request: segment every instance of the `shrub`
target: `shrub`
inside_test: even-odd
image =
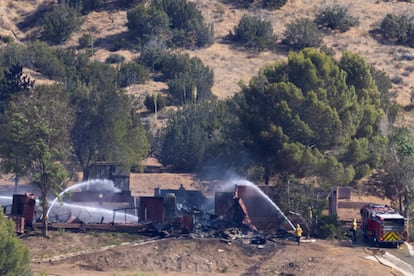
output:
[[[150,111],[154,113],[155,111],[155,104],[156,102],[157,109],[158,111],[165,107],[167,104],[167,98],[166,96],[158,95],[147,95],[144,101],[144,104],[146,108]]]
[[[324,239],[329,238],[335,238],[342,237],[342,233],[343,234],[341,230],[340,225],[336,216],[322,216],[319,218],[318,225],[318,235],[319,237]]]
[[[10,35],[0,35],[0,41],[2,41],[4,43],[9,44],[7,43],[12,43],[14,42],[14,38]]]
[[[190,62],[190,67],[188,71],[185,71],[178,74],[172,79],[168,81],[169,94],[173,97],[174,102],[181,105],[191,103],[196,103],[200,101],[209,99],[213,97],[211,90],[211,88],[214,82],[214,77],[213,72],[210,68],[203,65],[201,61],[197,58],[193,58]]]
[[[0,275],[31,275],[30,264],[30,253],[28,249],[21,241],[16,235],[14,231],[16,225],[10,220],[5,218],[2,209],[0,209],[0,271]]]
[[[80,26],[81,22],[79,11],[75,9],[63,4],[56,7],[51,11],[45,14],[42,27],[43,31],[42,36],[43,34],[44,39],[56,44],[60,44],[70,37],[73,31],[74,31]]]
[[[79,38],[78,43],[79,41],[79,46],[80,48],[84,48],[92,46],[93,40],[92,35],[88,33],[85,33]]]
[[[94,10],[102,6],[104,2],[104,0],[59,0],[58,3],[65,4],[69,5],[71,7],[79,10],[82,14],[86,14],[93,10]]]
[[[284,36],[283,43],[291,46],[295,49],[302,49],[308,47],[318,47],[322,44],[323,34],[319,30],[317,26],[314,22],[310,20],[305,18],[301,18],[294,21],[288,24],[286,29],[284,32]]]
[[[391,41],[395,41],[401,44],[408,42],[408,34],[412,28],[412,25],[409,20],[406,16],[399,16],[391,14],[387,14],[382,21],[380,26],[380,30],[382,31],[384,38]]]
[[[125,61],[125,57],[121,55],[117,54],[112,54],[106,58],[105,63],[110,64],[114,64],[121,63]]]
[[[359,25],[359,18],[348,15],[348,8],[337,5],[335,5],[321,10],[314,22],[321,28],[327,28],[333,30],[339,30],[340,32],[344,32],[348,30],[352,27]]]
[[[189,3],[185,0],[155,0],[153,3],[154,7],[166,13],[170,20],[170,27],[174,37],[169,41],[172,46],[188,48],[205,47],[214,43],[214,29],[212,25],[208,25],[204,23],[204,18],[194,3]]]
[[[145,83],[149,78],[149,73],[147,69],[143,67],[144,66],[140,64],[135,62],[127,62],[129,63],[122,64],[118,73],[118,83],[120,87],[125,87],[134,84]]]
[[[116,2],[118,6],[125,8],[130,8],[140,3],[141,2],[143,1],[141,0],[117,0]]]
[[[234,35],[230,35],[232,40],[246,47],[252,48],[256,48],[260,50],[273,47],[275,42],[275,37],[273,34],[273,29],[271,23],[268,21],[263,21],[256,17],[244,15],[241,19],[239,23],[234,30]]]
[[[56,80],[62,80],[65,75],[65,67],[61,60],[57,57],[57,50],[47,45],[45,42],[36,41],[29,45],[27,50],[28,54],[26,65],[27,66],[42,73],[45,77]]]
[[[162,65],[165,58],[170,54],[164,50],[158,48],[152,47],[145,47],[141,52],[139,57],[137,61],[138,62],[142,64],[148,68],[153,72],[162,70]]]
[[[148,9],[144,4],[140,4],[134,8],[127,13],[127,21],[128,32],[131,38],[137,42],[142,45],[146,43],[151,40],[166,40],[169,34],[169,26],[170,22],[168,16],[164,11],[157,9],[152,5]]]
[[[262,7],[271,10],[278,9],[283,6],[287,3],[287,0],[262,0]]]

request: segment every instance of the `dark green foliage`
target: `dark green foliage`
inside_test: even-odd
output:
[[[79,47],[82,49],[83,48],[91,47],[93,42],[93,39],[91,34],[89,33],[85,33],[78,39],[79,43]]]
[[[65,4],[80,11],[83,15],[87,14],[91,11],[95,10],[99,8],[104,4],[104,0],[59,0],[58,3],[61,4]]]
[[[116,2],[118,6],[122,7],[123,8],[131,8],[144,1],[142,0],[117,0]]]
[[[200,168],[209,161],[220,159],[223,155],[225,151],[221,151],[219,146],[223,141],[221,135],[226,121],[229,120],[230,114],[223,102],[214,101],[206,101],[196,105],[188,105],[178,112],[170,119],[163,135],[161,150],[159,160],[165,165],[170,165],[175,169],[181,171],[193,171]]]
[[[47,197],[57,191],[61,186],[65,177],[65,173],[61,162],[66,159],[69,153],[69,142],[68,135],[73,123],[73,112],[68,106],[67,95],[60,85],[41,85],[36,87],[29,93],[19,94],[19,97],[15,97],[9,105],[5,114],[1,119],[1,124],[0,128],[8,135],[6,139],[6,152],[1,152],[8,162],[18,161],[22,161],[26,164],[30,164],[30,170],[33,176],[33,183],[38,185],[40,192],[39,198],[42,209],[43,236],[47,236],[47,218],[46,213],[48,208]]]
[[[7,220],[4,216],[3,211],[0,207],[0,271],[0,275],[21,275],[23,276],[32,275],[29,264],[30,264],[30,257],[28,248],[26,248],[15,234],[15,225],[11,220]]]
[[[4,112],[9,101],[13,96],[19,92],[26,92],[33,88],[34,82],[30,78],[22,74],[22,66],[18,64],[14,64],[8,68],[4,68],[3,74],[0,77],[0,113]]]
[[[159,94],[157,95],[148,95],[145,97],[144,104],[147,109],[153,113],[162,109],[167,105],[167,97]]]
[[[137,61],[142,64],[148,68],[150,68],[151,72],[160,71],[162,71],[165,66],[164,63],[168,59],[171,54],[168,52],[164,50],[158,48],[152,47],[145,47],[141,52],[139,57]]]
[[[149,80],[149,73],[147,69],[142,65],[133,61],[131,62],[121,64],[121,66],[118,73],[118,83],[120,87],[126,87],[133,84],[139,84],[144,83]]]
[[[129,33],[131,38],[136,41],[142,46],[151,41],[152,42],[156,41],[162,44],[165,43],[172,47],[197,48],[211,45],[214,41],[214,32],[212,24],[209,26],[204,23],[204,19],[201,13],[196,7],[194,3],[189,3],[184,0],[155,0],[149,7],[143,4],[140,4],[128,12],[127,16],[128,20],[127,24]]]
[[[396,41],[400,43],[406,42],[407,38],[408,31],[410,26],[410,22],[408,18],[405,16],[400,16],[392,14],[387,14],[383,20],[382,20],[380,28],[383,33],[384,38],[388,40]]]
[[[345,7],[337,5],[333,5],[333,6],[322,9],[317,16],[315,20],[316,24],[321,28],[327,28],[333,30],[339,30],[340,32],[344,32],[348,30],[352,27],[359,25],[359,19],[348,14],[348,9]]]
[[[273,29],[271,23],[268,21],[263,21],[256,17],[252,17],[245,14],[241,19],[238,24],[234,29],[234,34],[230,34],[230,38],[235,42],[249,48],[255,48],[260,50],[273,48],[276,39],[273,33]]]
[[[390,115],[389,113],[391,112],[392,106],[389,96],[389,91],[392,87],[392,84],[390,79],[388,75],[383,71],[377,70],[374,66],[370,66],[370,73],[374,81],[377,88],[381,95],[381,99],[382,107],[386,113]],[[390,121],[393,122],[393,120]]]
[[[314,22],[310,20],[305,18],[294,20],[294,21],[288,24],[284,32],[284,36],[283,43],[288,45],[295,49],[302,49],[308,47],[317,47],[321,46],[323,35],[319,30],[317,26]]]
[[[184,55],[174,54],[153,48],[149,48],[144,51],[142,55],[137,61],[140,62],[151,68],[162,73],[165,80],[167,80],[169,89],[168,93],[170,94],[173,104],[177,104],[182,105],[190,103],[195,103],[202,100],[211,99],[213,96],[211,89],[214,83],[214,75],[213,70],[203,64],[199,58],[195,57],[191,58],[186,54]]]
[[[166,13],[170,20],[170,27],[173,34],[171,41],[167,41],[173,44],[172,46],[188,48],[199,48],[211,45],[214,41],[214,32],[213,27],[205,24],[203,16],[194,3],[183,0],[155,0],[153,3],[154,7]]]
[[[246,133],[241,142],[263,168],[265,183],[270,176],[279,173],[293,174],[300,177],[317,174],[334,183],[350,183],[357,173],[359,177],[369,169],[380,167],[385,146],[385,138],[381,136],[379,125],[384,116],[380,94],[370,74],[370,67],[357,55],[345,52],[339,64],[330,56],[308,48],[296,53],[289,53],[288,62],[277,63],[264,69],[234,99],[237,104],[235,111]]]
[[[337,217],[335,216],[324,216],[326,215],[319,217],[318,221],[318,225],[317,234],[320,238],[324,239],[331,238],[342,238],[344,233],[343,234],[343,229],[342,229]]]
[[[117,72],[112,66],[97,62],[84,64],[78,71],[72,73],[70,80],[67,85],[70,94],[73,107],[77,113],[76,121],[71,133],[74,153],[78,159],[83,171],[83,175],[84,179],[88,179],[91,166],[98,161],[117,161],[127,166],[136,165],[147,155],[149,149],[149,145],[143,128],[131,98],[122,91],[117,90]]]
[[[164,72],[168,78],[169,93],[172,97],[174,103],[181,104],[196,103],[196,102],[212,98],[213,96],[211,89],[214,83],[214,75],[212,69],[204,65],[200,59],[196,57],[190,58],[188,55],[178,56],[173,55],[166,61],[169,66]]]
[[[43,31],[42,34],[45,40],[49,41],[55,44],[59,44],[65,41],[69,38],[72,32],[79,28],[81,21],[80,15],[77,9],[71,7],[65,4],[62,4],[57,6],[51,11],[45,14],[43,21],[42,27]]]
[[[14,42],[14,38],[10,35],[0,35],[0,41],[7,44],[9,43],[13,43]]]
[[[132,9],[128,11],[127,15],[128,23],[127,21],[128,32],[131,38],[137,42],[142,45],[146,43],[151,40],[161,41],[165,41],[169,36],[170,30],[169,31],[170,20],[167,14],[162,10],[158,9],[152,4],[148,9],[144,4],[140,4]]]
[[[283,6],[287,3],[287,0],[261,0],[262,4],[262,7],[267,9],[270,10],[278,9]]]
[[[117,54],[112,54],[105,59],[105,63],[111,64],[115,64],[124,62],[125,61],[125,57],[121,55]]]
[[[385,39],[399,44],[408,45],[414,48],[414,25],[407,16],[401,15],[387,14],[382,21],[380,26],[380,30],[381,30]]]

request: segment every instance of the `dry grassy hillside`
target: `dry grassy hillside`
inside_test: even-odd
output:
[[[230,45],[221,43],[224,36],[235,27],[243,14],[248,13],[272,22],[274,30],[280,39],[286,24],[292,20],[301,17],[308,17],[313,18],[320,8],[335,3],[347,6],[351,15],[359,17],[360,25],[344,33],[335,33],[327,35],[323,40],[326,45],[336,50],[338,55],[343,51],[348,50],[359,53],[379,69],[386,71],[391,78],[401,77],[403,81],[399,84],[394,86],[391,92],[392,99],[402,105],[408,105],[411,91],[414,87],[413,68],[409,61],[401,57],[406,56],[414,56],[414,50],[408,47],[381,44],[370,35],[370,30],[377,28],[378,24],[387,13],[406,14],[414,13],[414,5],[410,3],[390,1],[371,0],[357,1],[291,0],[279,10],[271,11],[252,8],[248,10],[237,9],[222,0],[189,0],[196,3],[204,15],[207,22],[214,23],[216,43],[209,48],[189,52],[189,54],[198,56],[205,63],[214,69],[215,75],[215,83],[212,91],[220,98],[226,98],[231,96],[239,90],[238,85],[239,81],[248,82],[251,77],[256,74],[261,67],[278,59],[284,59],[287,53],[282,49],[258,53],[235,48]],[[79,31],[74,34],[66,46],[76,46],[79,36],[86,32],[92,32],[95,39],[100,39],[118,34],[126,31],[126,10],[109,12],[103,11],[90,13]],[[0,35],[10,34],[22,42],[30,34],[21,31],[15,26],[18,22],[35,11],[38,6],[46,2],[55,2],[50,0],[0,0]],[[130,92],[136,94],[146,94],[155,92],[165,88],[164,84],[150,82],[145,85],[130,87]],[[104,49],[97,49],[94,58],[102,61],[111,53]],[[129,59],[140,53],[124,51],[117,52]]]

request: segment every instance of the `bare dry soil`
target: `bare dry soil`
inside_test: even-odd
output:
[[[52,232],[50,240],[39,237],[27,237],[24,241],[31,249],[33,261],[31,266],[36,275],[146,275],[287,275],[403,275],[389,267],[365,258],[375,253],[362,246],[351,247],[349,242],[335,242],[320,240],[313,242],[303,242],[299,247],[294,241],[284,240],[269,241],[263,245],[253,245],[246,239],[233,240],[230,244],[216,239],[184,239],[144,240],[138,236],[131,242],[132,235],[128,237],[129,243],[119,244],[123,238],[121,234],[76,233]],[[119,245],[105,247],[105,243],[114,243]]]

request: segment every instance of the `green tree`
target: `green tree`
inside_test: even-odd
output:
[[[23,276],[32,275],[29,265],[30,259],[29,251],[21,242],[16,236],[15,231],[15,225],[11,220],[7,220],[4,216],[2,208],[0,211],[0,275],[12,276],[13,275],[21,275]]]
[[[382,189],[384,190],[384,195],[398,204],[401,213],[407,214],[410,203],[414,197],[414,181],[413,183],[414,176],[412,168],[414,164],[414,135],[407,127],[402,127],[394,130],[389,140],[389,151],[387,152],[385,166],[384,164],[385,175]]]
[[[160,110],[166,106],[167,104],[167,97],[159,94],[156,94],[152,95],[148,95],[145,97],[144,104],[147,109],[152,112],[156,112]]]
[[[343,32],[348,31],[352,27],[359,25],[359,18],[355,17],[348,14],[348,8],[342,6],[336,5],[332,5],[334,6],[327,7],[320,10],[315,20],[316,24],[321,28],[327,28],[333,30],[337,30]]]
[[[240,144],[250,152],[256,163],[264,167],[264,179],[267,184],[271,175],[278,174],[302,176],[318,174],[324,179],[333,183],[349,183],[356,175],[361,176],[360,172],[366,172],[366,168],[379,167],[382,163],[381,153],[385,150],[385,139],[381,134],[379,127],[381,121],[384,117],[380,95],[370,74],[370,69],[359,56],[345,53],[340,63],[322,52],[308,48],[301,51],[289,53],[288,62],[280,62],[262,69],[258,76],[254,77],[248,86],[243,86],[241,93],[233,98],[236,103],[235,110],[245,134]],[[360,76],[356,74],[354,79],[351,72],[361,72]]]
[[[143,57],[139,61],[146,64],[156,70],[157,69],[161,72],[168,83],[168,92],[171,97],[171,101],[176,104],[181,105],[192,103],[214,98],[211,89],[214,83],[214,72],[197,57],[190,58],[188,54],[183,55],[155,50],[145,52]]]
[[[40,200],[42,209],[43,235],[47,237],[47,217],[48,203],[47,199],[48,195],[62,188],[62,183],[65,177],[65,173],[62,163],[69,153],[69,133],[73,121],[72,112],[68,106],[68,102],[64,90],[58,85],[52,86],[37,86],[30,95],[22,94],[10,103],[6,112],[1,121],[1,127],[4,132],[10,134],[7,138],[6,142],[10,146],[5,149],[15,150],[12,155],[9,153],[3,156],[6,158],[10,156],[22,160],[25,164],[30,163],[33,176],[33,182],[39,186],[40,190]]]
[[[410,21],[408,17],[404,15],[400,15],[402,16],[391,14],[387,14],[381,22],[380,26],[380,30],[382,31],[384,38],[388,40],[398,42],[396,43],[402,44],[407,43],[409,38],[408,36],[412,29],[413,29],[413,25]]]
[[[21,92],[28,91],[33,88],[35,82],[27,76],[23,75],[22,71],[23,67],[18,64],[14,64],[9,67],[4,69],[3,73],[0,77],[0,113],[4,112],[9,101],[16,93]]]
[[[63,42],[70,37],[73,31],[80,27],[81,19],[78,10],[69,6],[65,4],[62,4],[57,6],[51,11],[45,14],[42,27],[43,31],[43,37],[47,40],[53,43],[58,44]]]
[[[127,21],[128,32],[130,36],[133,40],[137,40],[142,46],[149,41],[154,40],[164,42],[169,39],[170,35],[169,24],[170,26],[170,20],[167,14],[162,10],[158,9],[153,5],[147,8],[145,4],[139,4],[134,8],[128,11],[127,16],[128,23]]]
[[[323,35],[319,30],[317,26],[314,22],[309,19],[304,18],[300,18],[291,22],[287,25],[286,29],[283,34],[284,38],[283,39],[283,43],[288,45],[295,49],[302,49],[308,47],[317,47],[321,46]]]
[[[238,24],[234,29],[234,34],[231,35],[231,39],[235,42],[244,46],[244,47],[255,48],[261,50],[273,47],[276,39],[273,33],[271,22],[267,21],[260,20],[259,18],[246,15],[244,15],[240,20]]]
[[[261,0],[262,3],[262,7],[267,9],[270,10],[278,9],[285,5],[287,2],[287,0]]]
[[[154,0],[153,5],[155,8],[166,13],[170,20],[170,28],[173,34],[173,38],[169,41],[172,46],[187,48],[187,49],[194,48],[205,47],[214,43],[214,32],[213,25],[208,25],[204,23],[204,18],[200,10],[199,11],[194,3],[183,0]]]
[[[195,171],[207,164],[220,164],[226,158],[226,146],[222,147],[225,142],[223,134],[227,125],[226,122],[230,118],[229,113],[225,103],[212,100],[193,105],[187,105],[171,117],[167,124],[167,126],[162,135],[161,150],[159,160],[165,165],[170,165],[175,169],[181,171]]]
[[[120,87],[126,87],[133,84],[140,84],[144,83],[149,80],[149,73],[147,69],[142,65],[133,61],[125,63],[121,64],[118,74],[118,83]]]
[[[81,71],[76,76],[72,76],[76,80],[72,80],[69,89],[71,97],[72,106],[76,111],[76,117],[74,126],[71,133],[71,140],[73,147],[74,153],[78,159],[83,171],[83,180],[88,179],[91,166],[98,161],[118,161],[127,166],[135,165],[139,165],[140,161],[148,154],[149,146],[145,131],[140,123],[139,116],[134,107],[135,105],[130,97],[123,91],[118,89],[116,79],[116,72],[114,68],[103,63],[93,62],[83,67]]]

